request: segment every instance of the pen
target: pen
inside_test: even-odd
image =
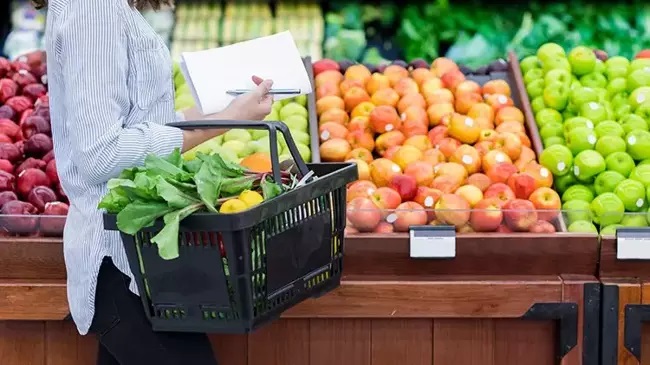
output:
[[[297,95],[301,93],[301,89],[271,89],[269,92],[270,95]],[[247,93],[253,91],[249,89],[236,89],[234,90],[229,90],[225,93],[235,96]]]

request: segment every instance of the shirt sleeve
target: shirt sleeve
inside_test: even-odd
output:
[[[176,148],[181,148],[183,143],[183,132],[179,129],[145,121],[130,127],[124,127],[124,120],[130,107],[129,93],[127,82],[129,67],[124,18],[115,1],[101,0],[73,1],[69,6],[68,15],[59,35],[62,46],[58,61],[62,67],[65,90],[64,100],[67,117],[65,121],[70,138],[73,161],[79,172],[88,183],[100,184],[118,175],[124,169],[143,164],[146,156],[151,153],[163,156],[170,154]]]

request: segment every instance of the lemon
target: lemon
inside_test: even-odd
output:
[[[230,214],[231,213],[237,213],[248,209],[248,208],[247,204],[243,201],[239,199],[235,198],[226,201],[222,204],[219,210],[220,213]]]
[[[257,205],[263,202],[264,200],[263,196],[257,192],[249,190],[245,190],[239,195],[238,199],[243,202],[248,206],[246,207],[252,207]]]

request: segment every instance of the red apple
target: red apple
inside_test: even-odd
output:
[[[388,187],[398,192],[401,198],[401,201],[408,201],[412,200],[416,195],[418,187],[416,180],[413,176],[404,174],[399,174],[394,176],[390,179]]]
[[[476,232],[488,232],[495,231],[501,224],[503,220],[503,213],[500,206],[501,204],[499,200],[495,198],[483,199],[477,203],[471,213],[470,220],[471,225]]]
[[[395,211],[396,218],[393,224],[394,230],[397,232],[407,232],[410,226],[427,224],[427,213],[422,206],[414,202],[406,202],[399,205]]]
[[[529,232],[534,233],[552,233],[557,232],[555,228],[552,224],[547,221],[541,220],[539,220],[529,227]]]
[[[503,206],[505,222],[513,231],[524,232],[528,231],[533,224],[538,221],[538,216],[534,205],[530,201],[521,199],[515,199],[508,202]]]
[[[348,221],[353,225],[351,226],[361,232],[372,232],[379,223],[382,217],[382,212],[369,198],[358,197],[348,203],[346,212]]]
[[[538,216],[539,220],[548,221],[554,220],[558,215],[562,204],[561,199],[558,193],[551,189],[546,187],[540,187],[533,192],[528,198],[538,211]]]

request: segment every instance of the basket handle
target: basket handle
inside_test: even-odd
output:
[[[220,129],[231,128],[246,129],[265,129],[269,131],[270,146],[272,170],[274,181],[279,184],[282,183],[277,138],[277,130],[284,136],[288,149],[299,172],[300,178],[303,178],[309,171],[309,169],[299,153],[288,127],[283,122],[275,121],[247,121],[225,120],[199,120],[195,121],[186,121],[167,123],[168,126],[176,127],[182,129]]]

